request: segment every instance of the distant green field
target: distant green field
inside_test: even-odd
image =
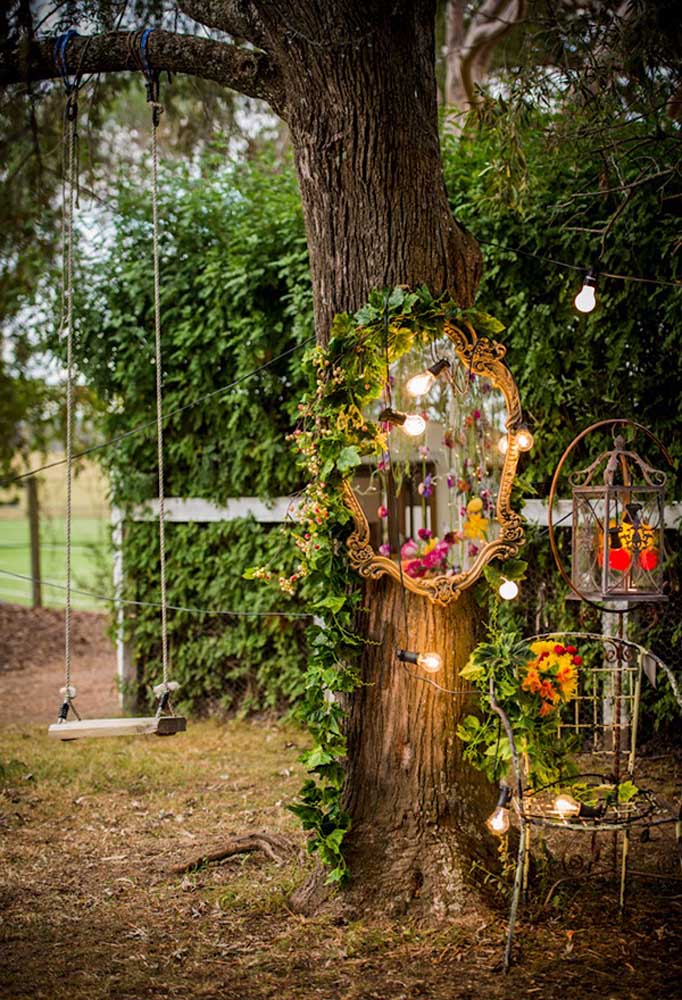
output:
[[[76,517],[72,522],[72,588],[98,594],[110,594],[112,590],[110,529],[109,522],[103,518]],[[0,519],[0,601],[31,605],[31,581],[7,575],[9,573],[30,576],[29,528],[26,519]],[[43,581],[42,596],[43,605],[49,607],[64,607],[65,591],[47,583],[65,585],[65,523],[63,518],[43,518],[41,520],[41,577]],[[108,605],[89,596],[73,593],[72,604],[74,608],[104,610]]]

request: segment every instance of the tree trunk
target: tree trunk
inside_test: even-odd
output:
[[[403,283],[412,287],[424,283],[434,292],[449,290],[460,306],[471,306],[480,276],[481,258],[476,241],[455,222],[448,207],[439,147],[434,52],[434,4],[422,0],[391,16],[385,3],[373,21],[361,16],[366,4],[350,3],[329,7],[356,8],[356,27],[346,9],[346,26],[325,23],[326,14],[308,18],[307,31],[283,37],[279,24],[280,46],[285,45],[278,58],[287,95],[287,112],[304,210],[310,256],[318,340],[326,342],[333,314],[358,308],[373,288]]]
[[[322,47],[312,43],[339,28],[307,20],[304,32],[287,37],[288,56],[277,59],[285,79],[289,124],[300,185],[310,252],[318,341],[326,343],[333,314],[358,308],[373,288],[402,284],[415,287],[424,282],[433,293],[448,291],[462,307],[472,304],[482,263],[476,242],[455,223],[448,206],[439,147],[434,56],[434,4],[419,1],[394,16],[376,17],[377,28],[356,45]],[[434,920],[461,911],[478,900],[468,881],[472,855],[486,842],[479,824],[495,793],[463,763],[455,727],[468,700],[436,690],[395,660],[398,645],[414,650],[437,649],[445,664],[437,679],[444,688],[462,689],[458,674],[475,642],[479,612],[469,594],[445,610],[402,590],[392,579],[365,584],[367,614],[359,616],[359,630],[379,644],[368,645],[360,667],[364,683],[350,699],[345,803],[354,823],[348,840],[352,882],[342,895],[343,905]],[[294,895],[293,906],[312,913],[328,894],[321,871]]]
[[[496,797],[485,778],[464,762],[456,728],[463,715],[476,710],[477,701],[458,674],[477,638],[477,609],[471,593],[444,610],[409,592],[403,594],[394,580],[366,581],[363,605],[369,613],[358,616],[370,641],[360,666],[362,681],[349,706],[347,773],[344,800],[354,823],[346,842],[352,877],[340,907],[351,914],[376,911],[428,923],[481,909],[481,900],[470,873],[474,857],[490,863],[494,846],[482,825]],[[311,913],[329,898],[323,872],[318,872],[294,895],[293,904],[301,911]],[[444,667],[434,676],[396,659],[397,648],[440,651]]]

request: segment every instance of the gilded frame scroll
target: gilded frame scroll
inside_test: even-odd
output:
[[[376,579],[386,574],[403,583],[412,592],[423,595],[438,605],[444,606],[454,601],[479,578],[485,565],[493,558],[505,559],[514,556],[524,542],[523,519],[510,507],[511,494],[520,454],[515,432],[522,426],[522,411],[516,383],[504,360],[506,348],[498,342],[477,335],[473,327],[468,322],[458,326],[446,321],[442,332],[452,341],[457,358],[475,375],[485,377],[504,395],[507,411],[506,429],[508,436],[508,446],[502,470],[496,508],[496,519],[499,525],[499,536],[483,545],[474,562],[468,569],[455,575],[441,575],[426,579],[409,577],[391,558],[377,554],[370,543],[370,527],[349,480],[344,484],[344,500],[353,515],[355,527],[347,541],[351,564],[364,577]]]

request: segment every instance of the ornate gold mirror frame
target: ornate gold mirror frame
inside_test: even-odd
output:
[[[354,518],[355,527],[348,540],[351,564],[364,577],[376,579],[386,574],[399,581],[411,591],[429,598],[434,604],[445,605],[454,601],[479,578],[486,564],[494,558],[506,559],[515,555],[525,539],[521,517],[511,509],[510,500],[520,452],[518,433],[523,428],[521,406],[515,381],[505,361],[506,348],[497,342],[478,335],[469,323],[464,323],[462,328],[446,321],[442,332],[452,341],[456,356],[469,372],[488,379],[504,396],[507,412],[505,427],[507,434],[507,448],[501,475],[496,507],[496,519],[499,525],[499,537],[484,544],[470,567],[466,571],[451,575],[438,575],[427,579],[409,577],[393,559],[376,553],[370,542],[370,526],[349,480],[344,485],[344,499]]]

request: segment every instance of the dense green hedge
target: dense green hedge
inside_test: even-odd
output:
[[[265,157],[242,168],[226,166],[222,153],[206,157],[200,167],[163,171],[160,201],[164,392],[164,411],[184,410],[165,422],[165,495],[198,497],[222,503],[231,497],[290,495],[303,484],[284,440],[295,424],[297,402],[305,388],[300,348],[252,378],[242,377],[312,336],[311,291],[300,201],[292,173]],[[81,323],[77,335],[78,365],[102,402],[101,431],[108,439],[154,418],[154,373],[149,186],[122,181],[104,254],[98,264],[81,273],[79,287]],[[299,696],[304,658],[303,621],[280,618],[233,618],[172,611],[169,615],[172,673],[181,682],[184,705],[212,709],[279,707]],[[249,611],[300,610],[300,602],[241,578],[245,569],[257,562],[295,566],[294,545],[280,532],[245,520],[228,524],[167,525],[168,603],[176,606]],[[123,508],[158,495],[155,431],[153,426],[106,449],[100,456],[111,477],[113,501]],[[159,601],[157,528],[152,524],[127,525],[124,550],[127,597],[139,601]],[[159,612],[154,608],[135,607],[127,619],[141,682],[157,680],[160,673]],[[215,391],[238,379],[244,379],[227,392]]]
[[[523,183],[502,168],[508,155],[503,131],[492,128],[444,143],[446,177],[455,214],[482,240],[486,266],[478,302],[508,325],[502,336],[537,443],[525,466],[525,486],[544,495],[555,463],[571,436],[590,421],[616,415],[633,417],[654,428],[678,457],[682,452],[682,414],[669,402],[679,396],[679,358],[674,332],[682,320],[680,290],[606,280],[599,285],[599,309],[589,317],[577,317],[571,305],[582,275],[489,243],[588,265],[594,257],[594,237],[572,230],[594,226],[613,208],[612,196],[570,202],[571,192],[590,189],[601,165],[573,148],[551,148],[531,122],[524,140]],[[218,153],[189,168],[163,171],[161,196],[165,410],[180,408],[240,377],[312,335],[311,294],[301,208],[292,167],[265,157],[231,168]],[[284,439],[294,426],[305,379],[298,350],[262,373],[171,418],[166,425],[166,494],[222,501],[239,495],[277,496],[292,493],[302,485]],[[150,214],[148,185],[121,181],[102,261],[82,272],[79,295],[84,318],[77,335],[78,366],[103,403],[102,433],[110,437],[154,416],[154,388]],[[256,624],[171,613],[173,667],[188,703],[232,706],[247,694],[248,705],[278,704],[297,695],[305,653],[300,623],[264,618]],[[251,563],[295,567],[295,556],[283,535],[251,524],[170,526],[169,603],[240,609],[301,607],[285,594],[239,578]],[[607,240],[602,270],[679,278],[680,258],[673,256],[676,219],[661,212],[657,192],[639,189]],[[157,495],[155,442],[153,428],[103,452],[116,502],[124,506]],[[153,528],[147,524],[128,531],[125,566],[132,598],[158,600]],[[158,676],[158,613],[138,608],[132,623],[141,675]]]

